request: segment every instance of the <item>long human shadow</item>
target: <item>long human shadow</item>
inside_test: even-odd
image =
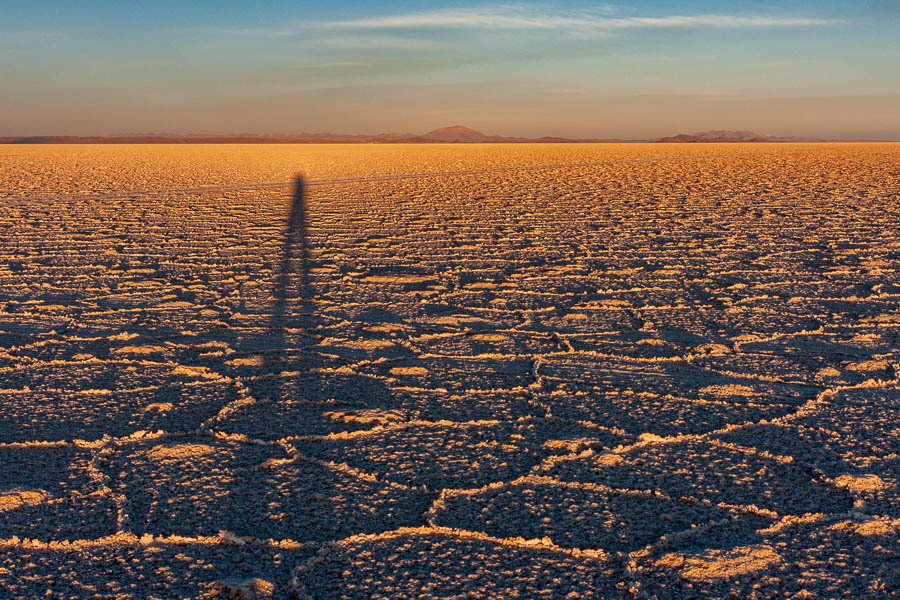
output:
[[[292,290],[296,290],[296,297],[306,309],[313,298],[310,284],[310,250],[307,232],[307,215],[304,180],[299,174],[295,179],[293,194],[282,245],[282,254],[274,288],[274,301],[270,323],[270,327],[275,337],[281,339],[282,344],[276,344],[276,349],[284,350],[284,334],[289,312],[289,297]]]
[[[267,279],[270,286],[255,333],[246,341],[250,351],[232,359],[236,384],[246,396],[222,413],[213,429],[271,442],[296,437],[283,447],[253,444],[236,447],[217,463],[212,483],[185,477],[180,465],[153,471],[159,485],[145,485],[145,475],[128,474],[126,481],[132,524],[140,533],[202,535],[225,529],[236,534],[316,542],[339,539],[358,533],[370,534],[408,526],[421,526],[434,495],[423,491],[406,491],[369,478],[360,478],[335,465],[316,461],[317,440],[303,437],[373,426],[365,421],[353,420],[357,413],[380,408],[391,400],[390,391],[381,380],[329,366],[352,363],[340,346],[319,347],[335,322],[317,306],[330,300],[328,286],[345,285],[313,274],[316,263],[311,239],[326,244],[323,227],[310,236],[310,213],[304,180],[296,177],[278,254],[270,258],[274,266]],[[166,517],[154,509],[158,490],[165,488],[169,502]],[[275,465],[269,458],[294,458]],[[231,446],[233,441],[220,440],[213,443]],[[227,489],[227,493],[217,493],[211,486]]]
[[[391,404],[391,396],[384,383],[362,375],[329,372],[327,367],[342,366],[351,363],[331,352],[323,353],[316,347],[321,340],[321,331],[330,321],[317,310],[316,296],[320,291],[312,280],[311,271],[314,262],[309,232],[310,220],[305,182],[301,176],[296,176],[273,283],[270,314],[262,343],[265,360],[256,372],[264,377],[247,382],[254,397],[265,405],[251,418],[255,423],[245,422],[244,426],[256,437],[273,438],[312,434],[323,434],[361,427],[342,417],[371,409],[379,409]]]

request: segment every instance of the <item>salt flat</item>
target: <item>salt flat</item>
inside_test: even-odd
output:
[[[395,145],[391,146],[0,146],[0,598],[459,598],[787,598],[883,598],[900,596],[900,144],[568,145]]]

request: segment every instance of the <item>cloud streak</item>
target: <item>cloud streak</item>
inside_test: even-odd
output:
[[[454,9],[335,21],[324,23],[327,27],[367,30],[449,29],[530,30],[567,30],[583,32],[612,33],[625,30],[644,29],[735,28],[761,27],[805,27],[831,25],[841,21],[832,19],[792,16],[752,16],[711,14],[646,17],[610,17],[607,11],[574,13],[558,13],[536,10],[522,6],[497,6],[465,9]]]

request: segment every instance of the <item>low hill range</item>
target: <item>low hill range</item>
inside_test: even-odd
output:
[[[236,134],[223,136],[203,134],[178,135],[161,133],[139,134],[117,134],[101,136],[44,136],[0,137],[0,143],[11,144],[97,144],[118,143],[147,144],[206,143],[393,143],[551,143],[624,142],[632,140],[592,139],[572,139],[560,137],[525,138],[489,135],[461,125],[437,128],[425,134],[401,133],[383,133],[371,135],[357,134],[338,134],[326,132],[291,134]]]
[[[822,142],[827,140],[786,136],[763,135],[750,131],[715,130],[690,134],[680,134],[659,139],[628,140],[620,139],[577,139],[549,136],[538,138],[508,137],[489,135],[461,125],[442,127],[421,135],[409,133],[353,134],[338,134],[325,132],[292,134],[238,134],[222,135],[194,134],[182,135],[161,133],[117,134],[98,136],[34,136],[0,137],[0,144],[194,144],[263,143],[267,144],[280,143],[440,143],[630,143],[647,142],[670,143]]]
[[[489,135],[461,125],[442,127],[420,136],[414,136],[406,138],[397,138],[383,141],[390,143],[587,143],[624,142],[629,140],[595,139],[576,139],[548,136],[537,138],[509,137]]]
[[[691,134],[679,134],[675,136],[662,138],[654,141],[661,143],[774,143],[809,142],[823,142],[828,141],[823,139],[791,136],[777,136],[769,134],[760,134],[746,130],[713,130]]]

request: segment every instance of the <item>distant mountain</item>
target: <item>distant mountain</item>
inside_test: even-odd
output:
[[[490,137],[480,132],[461,125],[437,128],[421,137],[447,143],[482,143],[490,141]]]
[[[710,130],[712,131],[699,132],[692,135],[710,140],[717,139],[734,139],[742,141],[751,141],[758,138],[765,137],[752,131],[746,130],[739,131],[729,130]]]
[[[421,135],[409,133],[351,134],[338,134],[326,132],[290,134],[254,134],[244,133],[223,135],[193,134],[186,135],[162,133],[132,134],[115,134],[100,136],[42,136],[0,137],[0,144],[109,144],[120,143],[143,144],[226,144],[321,143],[418,143],[422,144],[443,143],[619,143],[642,142],[681,143],[735,143],[758,142],[816,142],[827,141],[811,138],[785,137],[761,135],[751,131],[716,130],[690,134],[681,134],[656,140],[577,139],[549,136],[538,138],[505,137],[486,134],[461,125],[442,127]]]
[[[371,141],[389,143],[507,143],[533,141],[525,138],[517,138],[497,136],[490,136],[470,128],[460,125],[442,127],[421,135],[403,138],[395,136],[388,138],[384,136],[377,136]]]
[[[770,134],[760,134],[746,130],[737,131],[731,130],[713,130],[691,134],[681,134],[656,140],[660,143],[771,143],[776,142],[780,143],[795,142],[823,142],[827,140],[813,138],[805,138],[790,136],[774,136]]]
[[[0,144],[111,144],[116,143],[157,144],[242,143],[246,144],[275,143],[467,143],[540,143],[619,142],[623,140],[575,139],[548,136],[536,139],[498,136],[491,136],[461,125],[439,128],[422,135],[407,133],[384,133],[372,135],[358,134],[338,134],[325,132],[292,134],[239,134],[221,135],[195,134],[183,135],[163,133],[135,134],[115,134],[103,136],[50,136],[0,137]]]
[[[285,143],[353,143],[352,141],[321,138],[309,138],[299,139],[261,136],[255,137],[209,136],[200,137],[155,136],[29,136],[27,137],[0,137],[0,144],[262,144]]]
[[[277,137],[301,143],[310,140],[330,140],[336,143],[343,143],[348,142],[361,143],[384,142],[407,139],[416,136],[412,133],[399,133],[395,132],[387,133],[381,133],[373,135],[361,134],[339,134],[324,132],[317,133],[304,133],[287,135],[271,136],[266,137]]]

